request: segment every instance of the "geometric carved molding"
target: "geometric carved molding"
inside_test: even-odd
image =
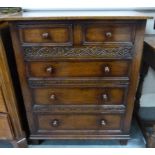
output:
[[[95,113],[99,114],[106,113],[122,113],[122,115],[125,111],[125,106],[123,105],[85,105],[81,106],[73,105],[64,105],[66,106],[58,105],[53,105],[55,106],[49,105],[44,106],[40,105],[34,105],[33,110],[36,112],[48,112],[53,114],[54,113]]]
[[[94,46],[80,47],[46,47],[48,46],[44,47],[29,47],[25,46],[23,47],[24,55],[24,59],[27,60],[47,59],[56,58],[103,58],[101,59],[108,58],[116,58],[131,59],[133,54],[133,51],[132,46],[116,47],[105,47],[107,48]]]
[[[29,78],[28,81],[29,87],[32,88],[44,87],[43,88],[54,86],[59,87],[65,87],[63,86],[72,87],[90,87],[113,87],[111,86],[120,87],[128,87],[129,81],[129,79],[127,78],[114,78],[116,79],[109,78],[108,80],[103,78],[99,79],[100,78],[86,79],[78,79],[74,78],[70,79],[70,78],[65,79],[65,78],[62,79],[58,78],[54,79],[56,78],[46,79],[47,80],[36,78],[38,79],[33,78]]]

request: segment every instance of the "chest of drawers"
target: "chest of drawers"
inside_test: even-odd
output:
[[[30,139],[114,139],[125,140],[129,139],[129,134],[135,95],[138,81],[138,77],[142,52],[144,30],[145,28],[145,19],[105,19],[69,18],[59,19],[38,20],[33,17],[34,21],[30,19],[26,21],[11,21],[10,25],[17,66],[29,124],[30,132]]]

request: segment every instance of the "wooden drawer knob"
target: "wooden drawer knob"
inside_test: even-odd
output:
[[[112,33],[110,32],[106,32],[105,35],[107,38],[111,38],[112,37]]]
[[[101,120],[100,122],[101,126],[105,126],[106,125],[106,121],[105,120]]]
[[[43,39],[47,39],[49,36],[50,35],[46,32],[47,33],[43,33],[42,36]]]
[[[50,66],[46,68],[46,72],[48,73],[52,73],[53,72],[53,68]]]
[[[110,71],[110,67],[109,66],[105,66],[104,69],[104,70],[105,73],[109,73]]]
[[[107,94],[103,94],[102,97],[104,101],[107,101],[108,99],[108,95]]]
[[[52,119],[51,125],[54,127],[58,127],[60,123],[59,124],[59,120],[55,119],[53,121]]]
[[[51,94],[50,97],[51,100],[55,100],[56,98],[55,94]]]

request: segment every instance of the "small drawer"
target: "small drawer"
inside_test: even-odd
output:
[[[121,115],[116,114],[110,115],[71,115],[68,114],[64,115],[37,115],[38,125],[38,131],[44,131],[51,132],[55,130],[94,130],[120,130],[121,128],[121,121],[122,119]]]
[[[99,24],[91,23],[86,23],[82,26],[83,30],[83,44],[96,44],[113,43],[117,43],[134,42],[134,36],[135,28],[134,24],[124,24],[106,23],[97,23]]]
[[[27,63],[27,71],[28,76],[33,77],[128,77],[130,72],[130,61],[119,60],[120,61],[99,61],[93,62],[89,61],[87,62],[79,61],[71,62],[73,61],[53,62],[55,61],[49,62],[33,62]]]
[[[33,24],[35,25],[19,25],[19,29],[20,39],[22,43],[27,43],[36,44],[38,43],[39,45],[64,46],[72,45],[72,25],[70,24],[49,24],[37,25]]]
[[[91,87],[81,87],[83,88],[77,87],[67,87],[65,86],[60,88],[57,86],[58,87],[47,88],[43,88],[33,89],[32,94],[33,92],[33,95],[34,103],[38,105],[119,105],[124,104],[125,100],[124,102],[127,92],[127,86],[109,88],[95,87],[97,88]]]
[[[0,113],[0,139],[5,139],[3,140],[9,139],[13,139],[13,133],[11,127],[11,123],[10,123],[8,115],[3,113]]]

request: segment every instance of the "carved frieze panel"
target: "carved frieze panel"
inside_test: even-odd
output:
[[[94,46],[92,47],[75,47],[77,48],[71,47],[23,47],[24,56],[25,60],[31,60],[42,59],[61,58],[101,58],[105,59],[110,58],[122,58],[131,59],[132,57],[133,52],[132,46],[122,47],[106,47],[106,48]]]
[[[121,86],[127,87],[129,83],[129,79],[127,78],[119,78],[119,81],[117,78],[113,79],[111,79],[107,80],[103,78],[101,79],[102,78],[94,79],[96,78],[92,79],[75,79],[77,78],[71,79],[59,79],[61,78],[53,79],[55,78],[51,79],[47,79],[45,80],[41,79],[37,79],[29,78],[28,81],[30,87],[32,88],[43,87],[47,87],[54,86],[61,87],[61,86],[63,87],[67,85],[68,87],[70,86],[74,86],[74,87],[78,86],[83,87],[81,86],[87,87],[85,86],[90,87],[88,86],[93,87],[91,86],[98,87],[108,87],[106,86],[110,87],[117,86],[115,87],[120,86],[123,87]],[[112,82],[113,80],[113,84]]]
[[[88,105],[80,106],[70,105],[68,106],[64,105],[66,106],[59,105],[49,106],[45,106],[35,105],[34,107],[34,111],[37,112],[42,112],[59,113],[99,113],[97,114],[106,113],[124,113],[125,111],[125,106],[123,105],[106,105],[100,106],[96,105],[92,106]]]

